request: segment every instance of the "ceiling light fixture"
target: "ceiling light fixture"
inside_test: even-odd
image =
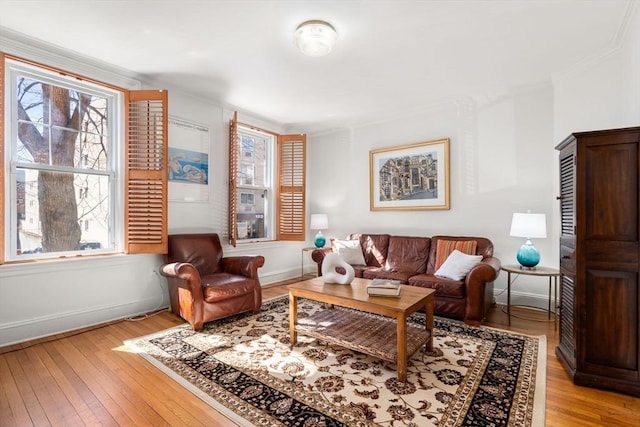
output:
[[[317,57],[329,54],[333,48],[338,37],[335,28],[330,24],[321,20],[310,20],[302,23],[296,28],[295,35],[295,41],[298,48],[305,55]]]

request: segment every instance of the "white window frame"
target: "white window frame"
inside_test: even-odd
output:
[[[86,254],[83,250],[27,254],[18,254],[17,241],[17,169],[21,168],[73,172],[73,169],[37,164],[21,164],[17,162],[17,89],[15,82],[18,74],[28,76],[36,80],[86,93],[90,93],[108,99],[107,114],[108,119],[107,126],[108,143],[107,154],[107,171],[93,171],[78,169],[78,173],[84,173],[92,175],[102,175],[108,178],[109,197],[108,246],[90,253],[119,253],[123,251],[124,244],[123,240],[124,220],[123,208],[124,204],[124,192],[118,190],[124,188],[123,163],[124,119],[124,96],[122,92],[108,87],[66,76],[56,72],[18,61],[5,59],[5,157],[4,162],[7,173],[5,181],[5,224],[9,225],[5,231],[5,260],[10,261],[74,256]]]

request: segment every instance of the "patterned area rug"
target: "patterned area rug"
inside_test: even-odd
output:
[[[419,351],[409,361],[407,383],[398,382],[394,364],[299,334],[297,346],[290,350],[287,296],[264,303],[260,315],[244,314],[208,323],[202,331],[194,332],[185,324],[151,335],[127,341],[127,345],[213,407],[240,425],[289,426],[544,426],[546,338],[521,335],[495,329],[470,327],[457,322],[435,318],[433,352]],[[325,307],[319,303],[302,299],[298,303],[299,319]],[[424,315],[416,312],[409,321],[424,328]]]

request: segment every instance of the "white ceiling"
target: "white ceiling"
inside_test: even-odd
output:
[[[438,105],[461,96],[485,96],[551,80],[554,75],[618,47],[623,40],[629,17],[637,9],[638,0],[328,0],[322,1],[280,0],[0,0],[0,26],[136,73],[216,100],[225,106],[237,108],[273,120],[289,130],[312,132],[359,125]],[[323,19],[334,25],[340,37],[332,54],[320,58],[304,57],[294,46],[293,33],[298,24],[308,19]]]

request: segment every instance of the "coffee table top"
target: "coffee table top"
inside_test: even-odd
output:
[[[295,283],[288,286],[291,295],[345,307],[353,308],[397,318],[398,313],[410,313],[424,307],[427,301],[432,298],[436,290],[406,285],[401,285],[400,297],[376,296],[367,295],[367,286],[372,281],[367,279],[355,278],[350,285],[332,284],[325,284],[321,276],[311,279]]]

